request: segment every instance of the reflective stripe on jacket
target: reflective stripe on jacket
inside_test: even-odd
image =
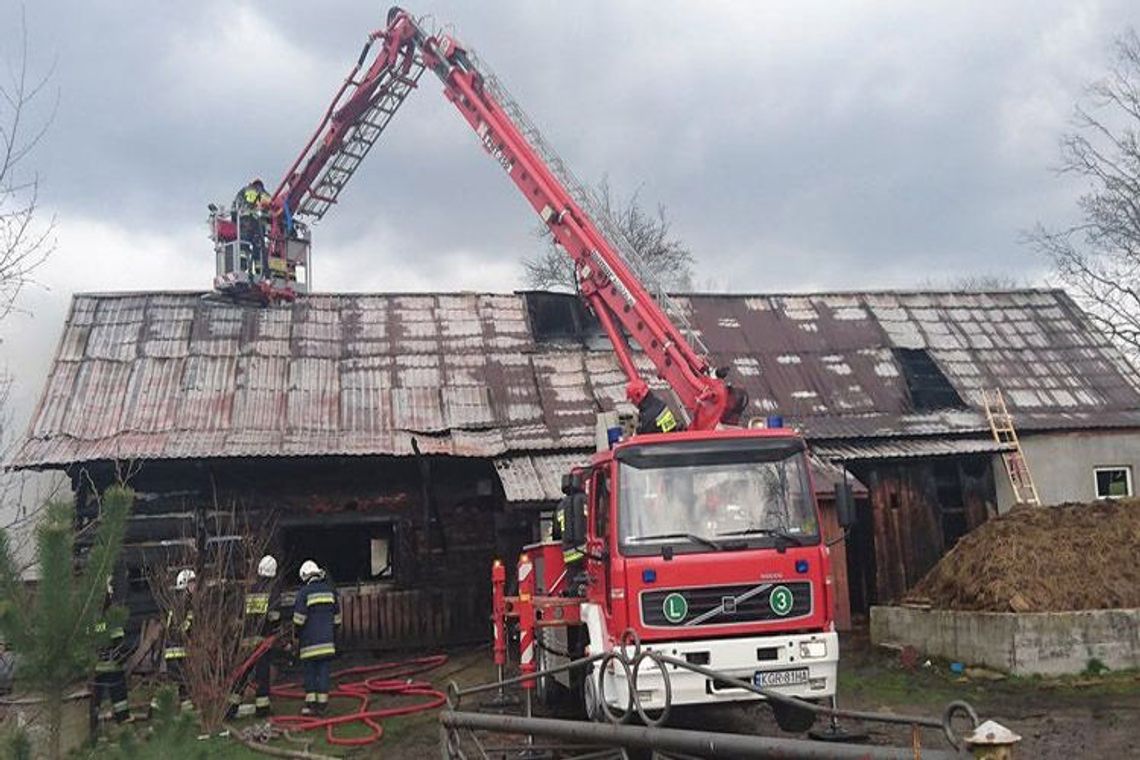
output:
[[[165,630],[165,643],[163,653],[164,659],[173,659],[184,658],[186,654],[185,644],[193,621],[193,614],[192,610],[186,610],[182,615],[176,616],[174,610],[167,611]],[[190,603],[187,598],[186,603]]]
[[[109,638],[99,646],[98,655],[95,671],[99,673],[116,673],[123,670],[125,658],[125,631],[120,625],[108,630],[108,623],[104,620],[100,620],[94,625],[95,634],[106,634]]]
[[[243,645],[257,645],[267,636],[278,633],[281,617],[278,595],[275,590],[275,579],[259,577],[244,597]]]
[[[308,582],[298,590],[294,604],[293,623],[298,629],[300,659],[329,657],[335,655],[335,627],[341,623],[340,615],[339,598],[335,588],[323,577]]]
[[[235,204],[242,213],[261,212],[267,210],[271,202],[271,197],[268,193],[260,191],[251,185],[242,188],[235,200]]]

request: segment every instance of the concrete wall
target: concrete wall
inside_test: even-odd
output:
[[[918,609],[880,606],[871,609],[871,641],[877,645],[909,645],[926,654],[974,665],[981,665],[1018,675],[1055,675],[1080,673],[1094,657],[1113,670],[1140,667],[1140,609],[1020,614]]]
[[[1134,492],[1140,492],[1140,431],[1129,430],[1116,432],[1108,431],[1035,434],[1027,432],[1021,436],[1022,446],[1043,504],[1058,504],[1066,502],[1087,502],[1095,499],[1093,468],[1101,466],[1128,465],[1133,468]],[[995,455],[993,464],[999,511],[1004,513],[1014,505],[1013,494],[1001,457]]]

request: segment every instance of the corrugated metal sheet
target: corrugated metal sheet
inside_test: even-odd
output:
[[[558,501],[561,497],[561,477],[572,468],[588,463],[590,456],[589,450],[570,454],[524,455],[495,458],[494,465],[504,489],[507,501],[515,503]]]
[[[916,439],[899,438],[885,439],[866,439],[842,441],[824,441],[812,443],[811,449],[814,456],[833,462],[846,462],[862,460],[878,460],[921,457],[954,456],[969,454],[995,454],[1007,449],[990,439],[961,439],[933,437]]]
[[[47,467],[97,459],[408,454],[413,434],[424,451],[461,456],[502,457],[517,453],[563,453],[591,448],[595,412],[623,401],[625,380],[609,352],[535,341],[528,324],[527,294],[316,295],[273,309],[243,308],[206,301],[197,293],[76,295],[41,399],[25,440],[9,463],[19,467]],[[1135,371],[1061,291],[1027,290],[992,293],[861,293],[781,295],[687,295],[678,299],[719,364],[734,368],[733,379],[751,394],[751,415],[781,414],[814,440],[976,435],[989,431],[980,407],[982,388],[1001,387],[1022,430],[1140,427],[1140,396]],[[924,349],[970,408],[927,412],[915,410],[895,350]],[[653,374],[645,357],[637,356],[638,367]]]
[[[561,477],[573,468],[587,464],[592,454],[589,450],[570,454],[520,455],[495,458],[494,464],[508,501],[514,503],[551,502],[561,499]],[[836,484],[846,481],[858,495],[866,495],[867,488],[850,474],[820,456],[814,449],[810,458],[814,485],[817,494],[826,497],[834,494]]]

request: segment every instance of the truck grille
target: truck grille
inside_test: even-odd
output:
[[[812,610],[811,586],[809,582],[777,582],[752,584],[643,591],[641,595],[641,613],[643,623],[648,626],[675,627],[734,624],[747,622],[788,620],[809,615]]]

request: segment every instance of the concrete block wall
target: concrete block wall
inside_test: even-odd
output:
[[[1093,657],[1114,670],[1140,667],[1140,609],[1130,609],[1037,613],[1001,613],[924,609],[879,606],[871,608],[871,640],[875,645],[912,646],[924,653],[973,665],[982,665],[1016,675],[1062,675],[1082,672]]]
[[[1022,446],[1042,503],[1048,505],[1072,502],[1088,503],[1095,500],[1094,468],[1106,466],[1126,466],[1132,468],[1134,490],[1140,495],[1140,431],[1131,430],[1113,431],[1102,430],[1093,432],[1040,433],[1027,431],[1021,435]],[[995,456],[992,463],[995,481],[999,512],[1004,513],[1014,506],[1014,496],[1000,456]]]

